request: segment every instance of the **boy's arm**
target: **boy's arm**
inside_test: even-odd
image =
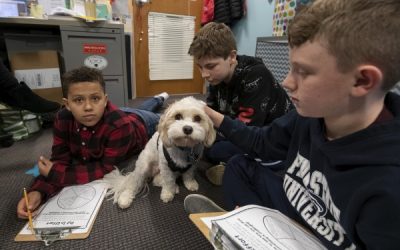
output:
[[[101,178],[106,174],[112,171],[115,165],[125,159],[127,154],[131,149],[137,140],[134,129],[131,123],[127,123],[120,127],[114,129],[111,133],[103,136],[107,136],[106,145],[104,145],[103,155],[95,159],[93,158],[86,162],[75,160],[74,162],[70,162],[71,157],[69,151],[65,149],[65,144],[60,137],[53,147],[53,154],[52,158],[53,162],[53,166],[49,173],[47,180],[49,183],[61,186],[66,186],[76,184],[84,184]]]
[[[62,187],[48,183],[45,177],[41,175],[37,177],[36,178],[30,189],[28,191],[29,193],[33,191],[37,191],[41,193],[42,195],[42,202],[45,202],[48,198],[52,196],[58,192],[62,189]]]
[[[53,126],[53,145],[52,150],[54,155],[54,147],[58,147],[58,156],[60,160],[63,159],[65,164],[69,164],[69,159],[71,159],[70,152],[67,141],[61,138],[66,137],[68,129],[68,118],[65,118],[62,114],[63,110],[56,114],[56,117]],[[42,202],[43,202],[53,195],[61,190],[63,186],[56,183],[49,183],[48,178],[42,175],[37,177],[28,192],[35,191],[39,191],[42,195]],[[54,163],[52,167],[53,169]]]
[[[56,139],[57,129],[54,125],[55,133],[55,142],[58,142],[53,147],[58,153],[52,157],[53,165],[49,173],[48,177],[40,176],[36,178],[29,191],[39,191],[42,195],[42,203],[50,197],[59,192],[63,187],[75,184],[84,184],[103,177],[106,174],[112,171],[116,162],[125,157],[126,154],[129,149],[129,143],[125,142],[133,140],[132,135],[134,135],[132,124],[127,124],[127,125],[113,131],[109,137],[110,139],[104,151],[104,157],[100,158],[96,161],[90,162],[86,164],[78,164],[70,163],[71,156],[66,142],[60,138]]]
[[[206,112],[213,122],[214,126],[219,129],[217,130],[223,133],[226,138],[245,152],[255,157],[270,160],[279,160],[286,159],[286,156],[291,138],[291,135],[294,130],[294,126],[297,116],[294,110],[287,115],[277,120],[270,126],[259,127],[253,126],[247,126],[242,122],[237,120],[233,120],[227,116],[224,116],[220,113],[213,110],[208,107],[204,107]]]
[[[248,125],[253,126],[262,126],[269,123],[286,113],[293,108],[291,101],[283,88],[277,83],[272,74],[264,65],[254,65],[246,74],[241,85],[242,89],[239,101],[239,113],[237,118]]]
[[[378,193],[368,200],[361,211],[357,216],[358,220],[355,226],[355,230],[357,231],[357,236],[363,244],[360,248],[371,249],[397,249],[399,245],[400,229],[400,194],[398,191],[400,187],[398,181],[397,183],[398,178],[391,178],[392,181],[382,181],[383,183],[376,185],[382,187],[381,195]]]

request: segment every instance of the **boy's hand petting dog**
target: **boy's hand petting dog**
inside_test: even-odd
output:
[[[29,208],[32,213],[32,216],[34,216],[38,213],[37,212],[36,210],[41,203],[42,197],[40,192],[36,191],[28,192]],[[28,218],[28,214],[26,204],[25,198],[23,196],[19,202],[17,206],[17,216],[22,219],[26,219]]]
[[[46,177],[47,177],[53,165],[53,162],[52,162],[48,159],[43,156],[40,156],[38,163],[39,170],[40,174]]]

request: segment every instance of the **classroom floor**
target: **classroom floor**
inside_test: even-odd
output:
[[[14,242],[14,238],[27,221],[16,218],[16,206],[21,197],[23,188],[31,185],[33,177],[24,173],[34,165],[40,155],[50,156],[52,141],[52,129],[45,129],[25,140],[16,142],[10,148],[0,148],[1,159],[0,164],[0,196],[2,200],[0,204],[0,249],[100,249],[214,249],[190,220],[183,207],[183,200],[190,192],[181,185],[179,194],[177,194],[172,202],[165,204],[160,199],[160,188],[151,186],[147,196],[135,200],[132,206],[125,210],[120,209],[110,200],[105,200],[100,210],[89,237],[83,240],[67,240],[55,242],[49,247],[45,247],[42,242]],[[204,171],[211,164],[200,160],[196,178],[200,186],[198,193],[208,196],[222,206],[222,188],[213,185],[204,178]],[[129,106],[134,107],[144,99],[129,100]],[[183,96],[173,96],[168,99],[169,103]],[[136,157],[128,165],[128,170],[132,170]]]

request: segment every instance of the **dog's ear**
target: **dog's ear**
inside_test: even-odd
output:
[[[168,116],[171,112],[170,111],[170,107],[168,107],[166,111],[161,115],[160,120],[157,129],[158,133],[159,131],[160,138],[163,143],[163,144],[165,147],[169,147],[171,146],[171,142],[168,137]]]
[[[206,115],[207,121],[207,126],[208,126],[206,134],[206,138],[204,142],[204,145],[207,147],[211,147],[214,142],[216,138],[216,130],[215,130],[212,122],[210,118]]]

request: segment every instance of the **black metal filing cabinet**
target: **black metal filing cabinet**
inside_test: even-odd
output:
[[[60,63],[62,72],[68,71],[84,65],[102,70],[106,84],[106,91],[111,101],[118,106],[127,106],[127,74],[125,48],[125,37],[123,24],[118,23],[100,22],[93,22],[89,23],[72,18],[63,18],[47,20],[39,19],[5,18],[0,18],[0,51],[5,40],[7,44],[7,50],[20,51],[55,50],[59,53],[61,59]]]

